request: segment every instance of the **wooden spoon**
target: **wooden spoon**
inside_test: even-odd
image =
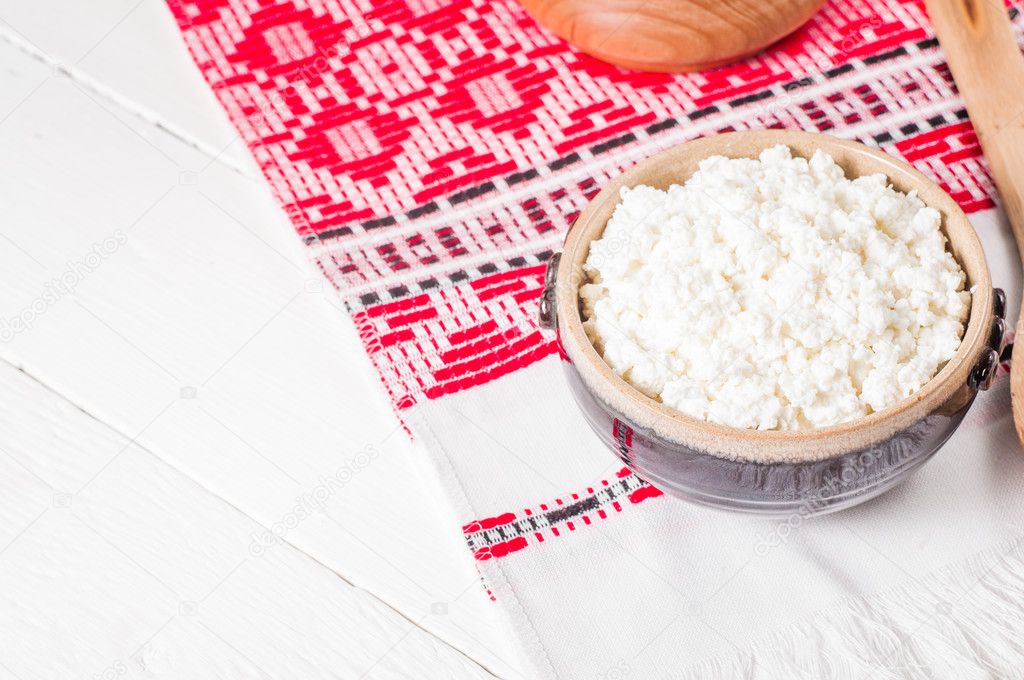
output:
[[[926,0],[926,5],[951,70],[990,167],[1013,231],[1021,258],[1024,263],[1024,195],[1021,190],[1024,185],[1024,58],[1014,36],[1003,0]],[[1024,349],[1011,365],[1011,404],[1018,438],[1024,445]],[[1024,342],[1024,314],[1017,321],[1015,337]]]
[[[825,0],[520,0],[525,10],[539,22],[586,53],[604,61],[632,69],[667,72],[702,70],[738,60],[754,53],[792,32],[808,20],[823,4]]]

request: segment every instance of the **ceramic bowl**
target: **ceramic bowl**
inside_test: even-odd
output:
[[[1004,332],[1005,297],[993,288],[981,243],[962,210],[945,191],[911,166],[882,152],[851,141],[796,131],[767,130],[723,134],[686,142],[643,161],[611,182],[588,204],[569,231],[563,250],[549,262],[541,308],[541,325],[556,331],[565,372],[572,392],[587,422],[601,439],[632,471],[669,494],[708,505],[773,515],[822,513],[859,503],[892,487],[934,454],[959,425],[979,390],[988,388],[997,368]],[[809,157],[817,148],[828,152],[850,177],[882,172],[900,192],[915,191],[925,203],[941,212],[949,250],[965,270],[972,295],[970,314],[962,343],[952,359],[919,391],[891,407],[852,421],[828,427],[783,431],[733,428],[689,417],[639,392],[610,369],[588,339],[581,321],[579,286],[586,281],[582,268],[592,240],[599,238],[618,201],[620,188],[644,184],[663,189],[686,181],[704,158],[715,155],[756,158],[763,149],[785,143],[794,155]]]

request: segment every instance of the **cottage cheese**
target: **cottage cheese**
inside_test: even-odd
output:
[[[590,282],[580,287],[585,330],[610,367],[643,393],[693,417],[735,427],[767,429],[822,427],[854,419],[890,406],[919,390],[954,354],[960,344],[970,303],[963,270],[946,250],[940,214],[916,196],[895,191],[881,174],[848,179],[831,157],[819,149],[810,160],[795,157],[782,145],[764,151],[758,159],[707,158],[687,183],[663,191],[645,185],[625,190],[601,238],[593,242],[584,268]]]

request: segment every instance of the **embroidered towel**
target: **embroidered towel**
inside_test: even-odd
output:
[[[669,498],[621,467],[585,427],[564,385],[553,340],[537,329],[536,313],[544,265],[589,197],[624,168],[668,146],[715,132],[762,127],[805,129],[856,139],[907,160],[942,184],[971,216],[991,256],[995,282],[1008,290],[1014,310],[1019,282],[1012,247],[980,149],[920,2],[833,0],[802,30],[750,60],[701,74],[667,75],[624,71],[587,57],[539,27],[512,0],[170,0],[171,8],[195,61],[251,151],[315,263],[343,299],[398,414],[426,447],[464,525],[460,528],[498,607],[510,617],[526,677],[666,677],[699,662],[703,677],[823,675],[893,677],[995,675],[1019,673],[1023,597],[1016,538],[1024,512],[1024,469],[1009,420],[1006,378],[981,398],[955,438],[915,479],[880,500],[833,517],[780,523],[696,508]]]

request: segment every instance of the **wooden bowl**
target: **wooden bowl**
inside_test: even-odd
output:
[[[627,68],[649,71],[670,72],[703,70],[738,60],[756,52],[794,31],[812,17],[823,4],[825,0],[521,0],[524,9],[541,24],[595,58]]]
[[[979,363],[992,362],[994,293],[985,257],[979,239],[959,206],[942,188],[904,162],[860,144],[823,135],[795,131],[765,130],[722,134],[685,143],[643,161],[611,182],[588,204],[568,234],[554,280],[554,306],[561,348],[586,389],[606,411],[661,441],[727,459],[765,463],[821,460],[865,449],[904,432],[931,414],[963,414],[977,391],[977,379],[969,379]],[[712,155],[756,158],[763,149],[779,144],[786,144],[795,155],[809,157],[817,148],[828,152],[850,177],[883,172],[898,191],[916,191],[924,203],[940,211],[943,217],[942,228],[948,239],[948,248],[966,272],[972,299],[965,335],[955,355],[922,389],[894,406],[855,420],[824,428],[783,431],[770,431],[733,428],[689,417],[641,393],[616,374],[596,351],[584,331],[580,313],[579,286],[587,281],[582,269],[592,240],[599,237],[619,200],[620,188],[644,184],[663,189],[685,181],[696,170],[700,161]]]

